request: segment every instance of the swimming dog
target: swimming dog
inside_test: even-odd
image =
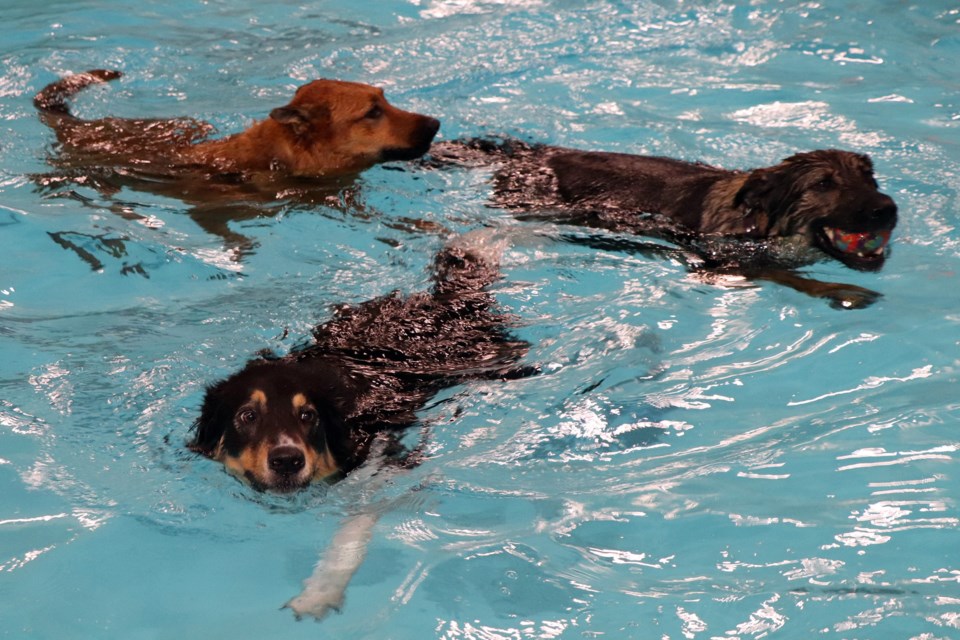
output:
[[[121,72],[115,70],[94,70],[68,76],[45,87],[33,98],[44,122],[56,132],[62,154],[88,157],[95,162],[144,170],[154,167],[162,173],[204,171],[222,174],[276,173],[300,177],[331,177],[354,174],[386,160],[413,159],[425,153],[439,128],[438,119],[402,110],[388,103],[381,89],[359,83],[320,79],[301,86],[287,105],[273,109],[267,117],[239,133],[218,139],[206,139],[214,130],[210,124],[190,118],[160,119],[133,119],[110,117],[88,120],[77,117],[69,109],[68,100],[88,86],[121,78]]]
[[[276,492],[293,492],[319,480],[339,477],[352,471],[366,459],[376,436],[394,434],[416,422],[415,413],[439,390],[468,379],[517,377],[529,372],[517,364],[526,352],[527,343],[510,338],[507,319],[485,288],[498,278],[498,265],[480,250],[453,244],[437,256],[433,290],[404,297],[395,293],[354,306],[339,306],[333,318],[315,329],[312,343],[281,358],[256,358],[234,374],[207,389],[189,448],[224,464],[226,469],[255,488]]]
[[[253,246],[251,241],[230,228],[229,222],[274,214],[287,204],[339,204],[356,198],[351,193],[352,182],[360,172],[382,162],[413,159],[425,153],[441,125],[435,118],[398,109],[387,101],[382,90],[366,84],[322,79],[301,86],[288,104],[272,109],[268,117],[233,135],[212,139],[213,125],[192,118],[138,119],[110,117],[83,119],[73,114],[69,103],[82,89],[121,78],[121,72],[114,70],[94,70],[68,76],[45,87],[33,99],[42,119],[57,135],[56,154],[48,158],[58,171],[33,177],[42,190],[57,193],[63,184],[84,184],[107,196],[127,188],[179,199],[189,205],[189,214],[202,228],[223,238],[239,254]],[[123,217],[141,217],[129,206],[122,206]]]
[[[369,458],[398,470],[419,463],[422,453],[399,446],[399,431],[416,423],[416,413],[437,391],[468,379],[517,378],[535,373],[537,368],[518,365],[530,345],[509,336],[509,318],[498,310],[493,296],[484,289],[498,278],[498,265],[489,248],[474,235],[472,244],[452,244],[437,255],[433,291],[404,297],[395,293],[355,306],[340,306],[333,319],[315,329],[312,343],[281,358],[257,358],[235,374],[208,388],[188,447],[221,463],[235,476],[257,489],[281,493],[294,492],[316,482],[336,480],[355,470]],[[342,524],[300,593],[286,604],[298,619],[306,615],[319,619],[342,606],[347,585],[364,559],[367,544],[382,509],[361,505]]]
[[[435,144],[430,154],[437,164],[496,164],[494,203],[534,217],[665,239],[697,253],[696,268],[737,272],[750,278],[773,280],[815,296],[825,297],[842,307],[864,306],[874,301],[880,294],[853,285],[820,282],[802,277],[791,268],[827,256],[855,269],[870,271],[881,269],[889,253],[889,241],[897,220],[897,206],[889,196],[879,191],[871,159],[866,155],[834,149],[797,153],[772,166],[743,172],[662,157],[585,151],[506,140],[475,139]]]

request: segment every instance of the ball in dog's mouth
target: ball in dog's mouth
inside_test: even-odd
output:
[[[824,236],[830,247],[842,259],[846,258],[859,263],[882,262],[886,256],[892,230],[883,230],[854,232],[827,226],[823,226],[823,232]]]

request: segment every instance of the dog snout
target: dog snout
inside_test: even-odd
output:
[[[268,459],[268,464],[271,471],[281,475],[293,475],[299,473],[305,465],[305,456],[303,451],[298,447],[291,445],[281,445],[275,447],[269,452]]]
[[[873,204],[872,211],[869,212],[872,219],[878,224],[884,227],[891,227],[895,224],[898,210],[894,201],[888,196],[882,194]]]
[[[419,115],[413,128],[411,129],[410,140],[413,146],[417,147],[417,153],[424,154],[439,130],[441,122],[437,119],[429,116]]]
[[[432,140],[439,130],[441,122],[436,118],[425,116],[421,126],[421,131],[423,136],[429,140]]]

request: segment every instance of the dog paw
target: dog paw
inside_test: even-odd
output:
[[[823,298],[829,299],[831,307],[844,310],[861,309],[865,308],[873,304],[882,297],[881,293],[853,285],[836,284],[827,291],[821,294]]]
[[[343,590],[318,588],[305,590],[285,604],[283,608],[289,608],[297,619],[301,620],[305,617],[311,617],[319,621],[325,617],[331,612],[340,612],[344,601],[344,595]]]

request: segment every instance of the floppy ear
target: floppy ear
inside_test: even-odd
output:
[[[765,214],[771,222],[785,213],[786,209],[793,200],[792,194],[794,183],[790,175],[793,170],[792,165],[783,163],[775,166],[752,171],[734,198],[734,207],[743,206],[747,212],[751,212],[755,214]]]
[[[751,172],[735,196],[733,204],[738,208],[742,206],[749,210],[765,209],[764,203],[766,202],[770,187],[771,179],[766,170],[760,169]]]
[[[313,393],[313,404],[318,414],[320,433],[316,444],[326,446],[341,469],[353,464],[353,453],[350,447],[349,436],[342,412],[336,405],[336,401],[328,398],[324,393]]]
[[[194,435],[188,444],[188,448],[207,457],[212,457],[216,450],[232,417],[230,413],[230,404],[225,397],[224,382],[208,388],[203,401],[200,416],[193,426]]]
[[[270,114],[271,119],[289,128],[296,136],[303,136],[307,134],[318,124],[326,124],[329,119],[329,109],[315,106],[308,109],[304,107],[287,105],[273,109]]]

